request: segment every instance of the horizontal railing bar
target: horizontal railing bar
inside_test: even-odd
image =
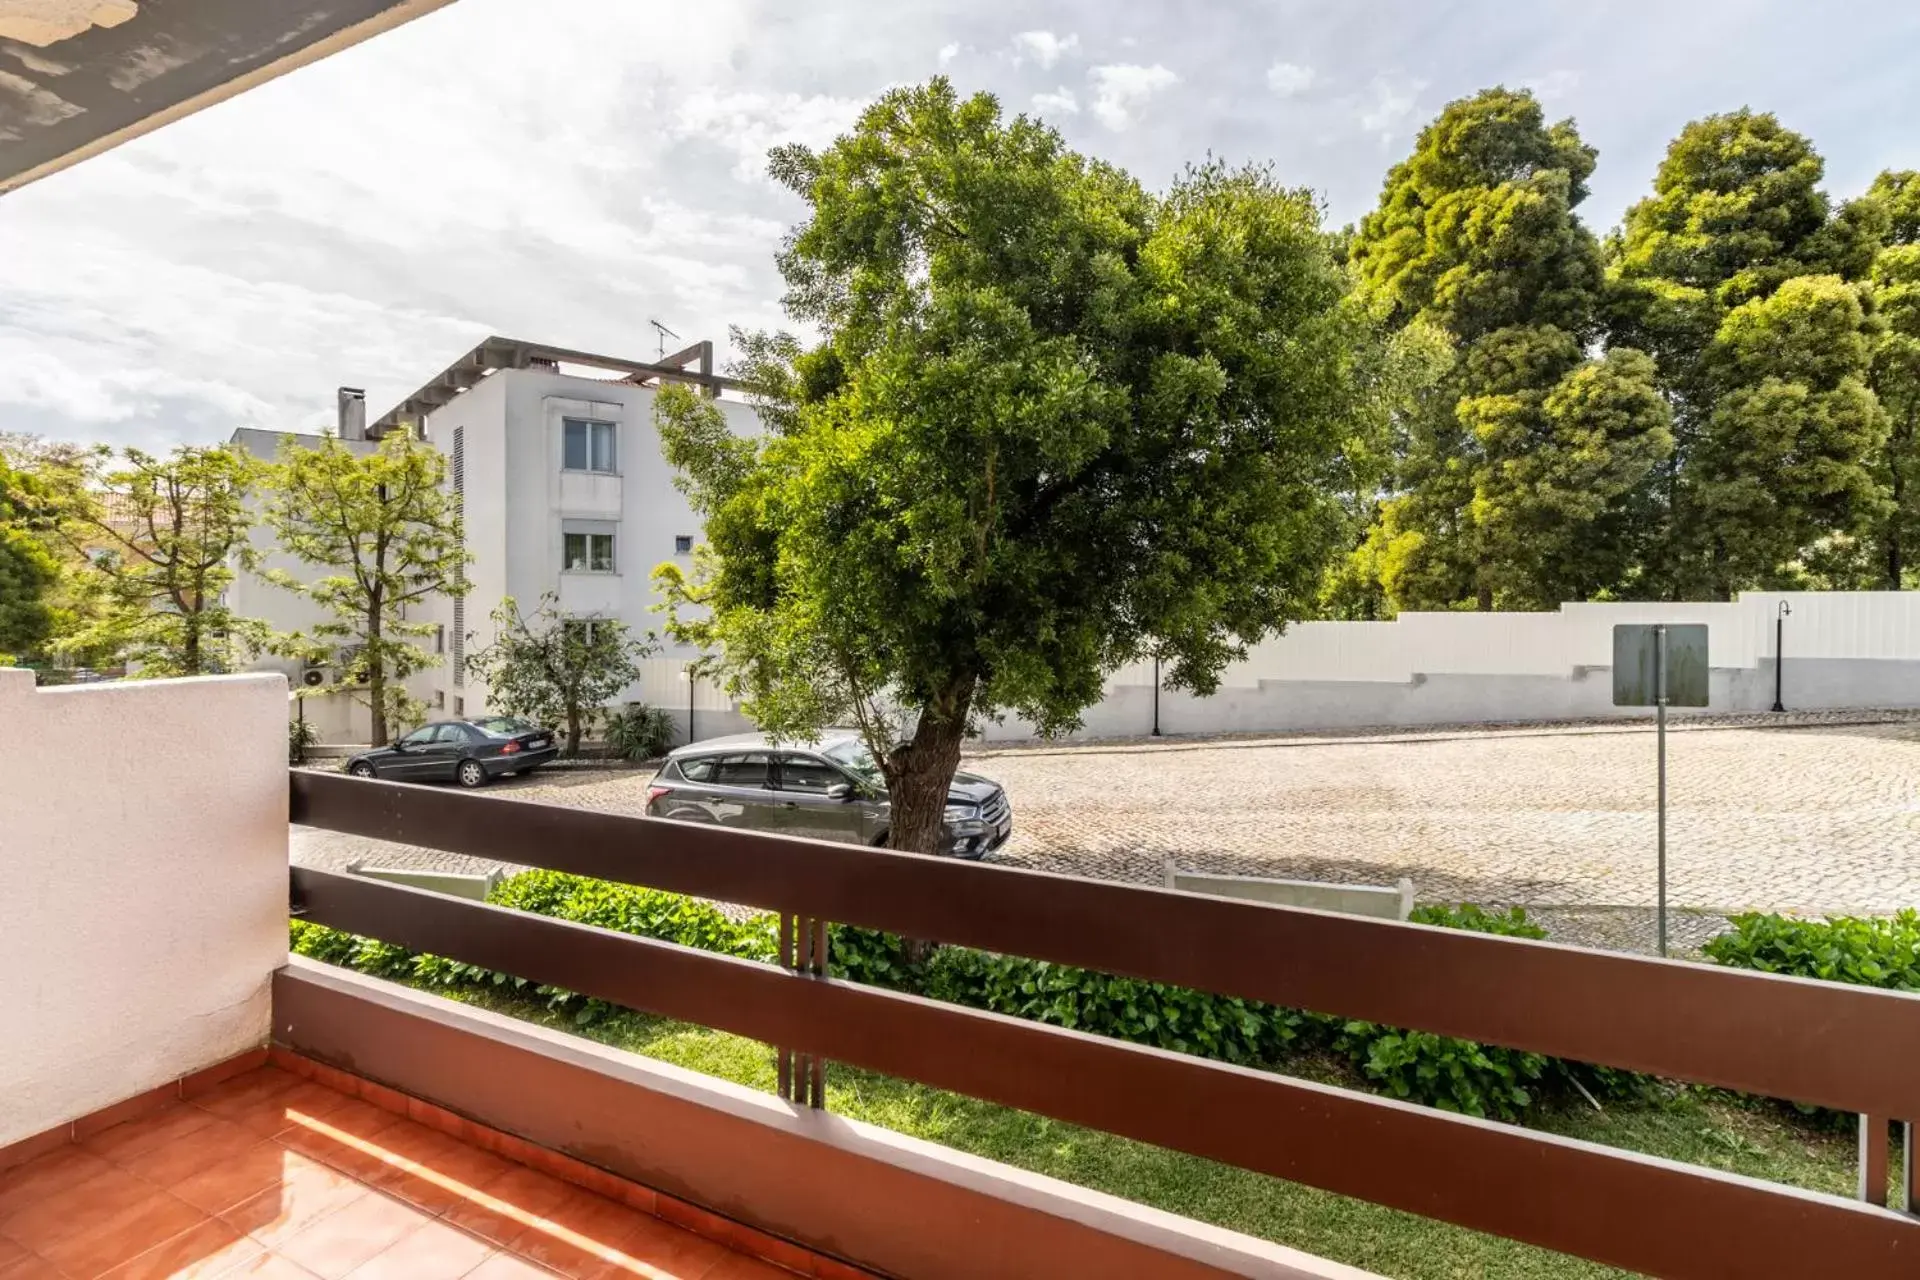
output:
[[[296,771],[292,783],[293,821],[348,833],[679,892],[1354,1018],[1839,1109],[1905,1118],[1920,1113],[1920,996],[1333,914],[844,845]]]
[[[1854,1280],[1909,1275],[1920,1250],[1920,1224],[1890,1210],[1252,1070],[855,984],[798,975],[762,964],[337,873],[295,868],[292,883],[311,921],[567,989],[1236,1166],[1674,1280],[1739,1275],[1845,1275]]]

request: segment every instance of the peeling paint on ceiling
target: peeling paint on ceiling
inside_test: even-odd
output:
[[[43,48],[77,35],[93,27],[111,28],[130,20],[139,12],[136,0],[0,0],[0,37]]]
[[[6,191],[451,2],[447,0],[0,0],[0,194]]]

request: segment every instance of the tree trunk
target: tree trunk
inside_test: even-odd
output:
[[[375,748],[384,747],[388,741],[388,727],[386,722],[384,658],[380,650],[381,632],[380,606],[377,598],[370,614],[367,635],[367,668],[370,703],[371,745]]]
[[[888,845],[895,850],[933,855],[945,852],[943,825],[950,786],[958,768],[974,681],[967,679],[963,690],[923,709],[912,740],[892,752],[888,779],[891,816]]]
[[[582,729],[580,708],[576,705],[569,705],[567,709],[567,738],[566,755],[571,758],[579,755]]]
[[[1481,612],[1491,612],[1494,608],[1494,594],[1491,586],[1481,586],[1478,591],[1476,599],[1476,609]]]
[[[1905,503],[1903,474],[1897,461],[1892,468],[1890,494],[1893,510],[1888,520],[1887,557],[1886,564],[1887,576],[1886,589],[1898,591],[1902,589],[1904,564],[1901,531]]]

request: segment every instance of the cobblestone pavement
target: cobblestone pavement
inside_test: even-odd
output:
[[[1608,724],[1521,729],[990,749],[974,753],[967,766],[1004,783],[1013,801],[1017,834],[993,859],[1002,865],[1157,883],[1170,856],[1191,870],[1381,884],[1409,876],[1420,900],[1528,905],[1560,939],[1616,949],[1651,950],[1655,891],[1655,741],[1650,725]],[[1677,727],[1669,735],[1669,892],[1676,948],[1697,948],[1734,911],[1761,909],[1806,913],[1883,913],[1920,904],[1920,714],[1732,718]],[[501,787],[524,797],[631,814],[644,808],[648,772],[555,771]],[[388,865],[463,867],[471,860],[296,830],[295,860],[331,866],[362,858]]]

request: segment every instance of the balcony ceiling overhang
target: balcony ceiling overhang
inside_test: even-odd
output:
[[[440,7],[451,0],[0,0],[0,194],[9,191]]]

